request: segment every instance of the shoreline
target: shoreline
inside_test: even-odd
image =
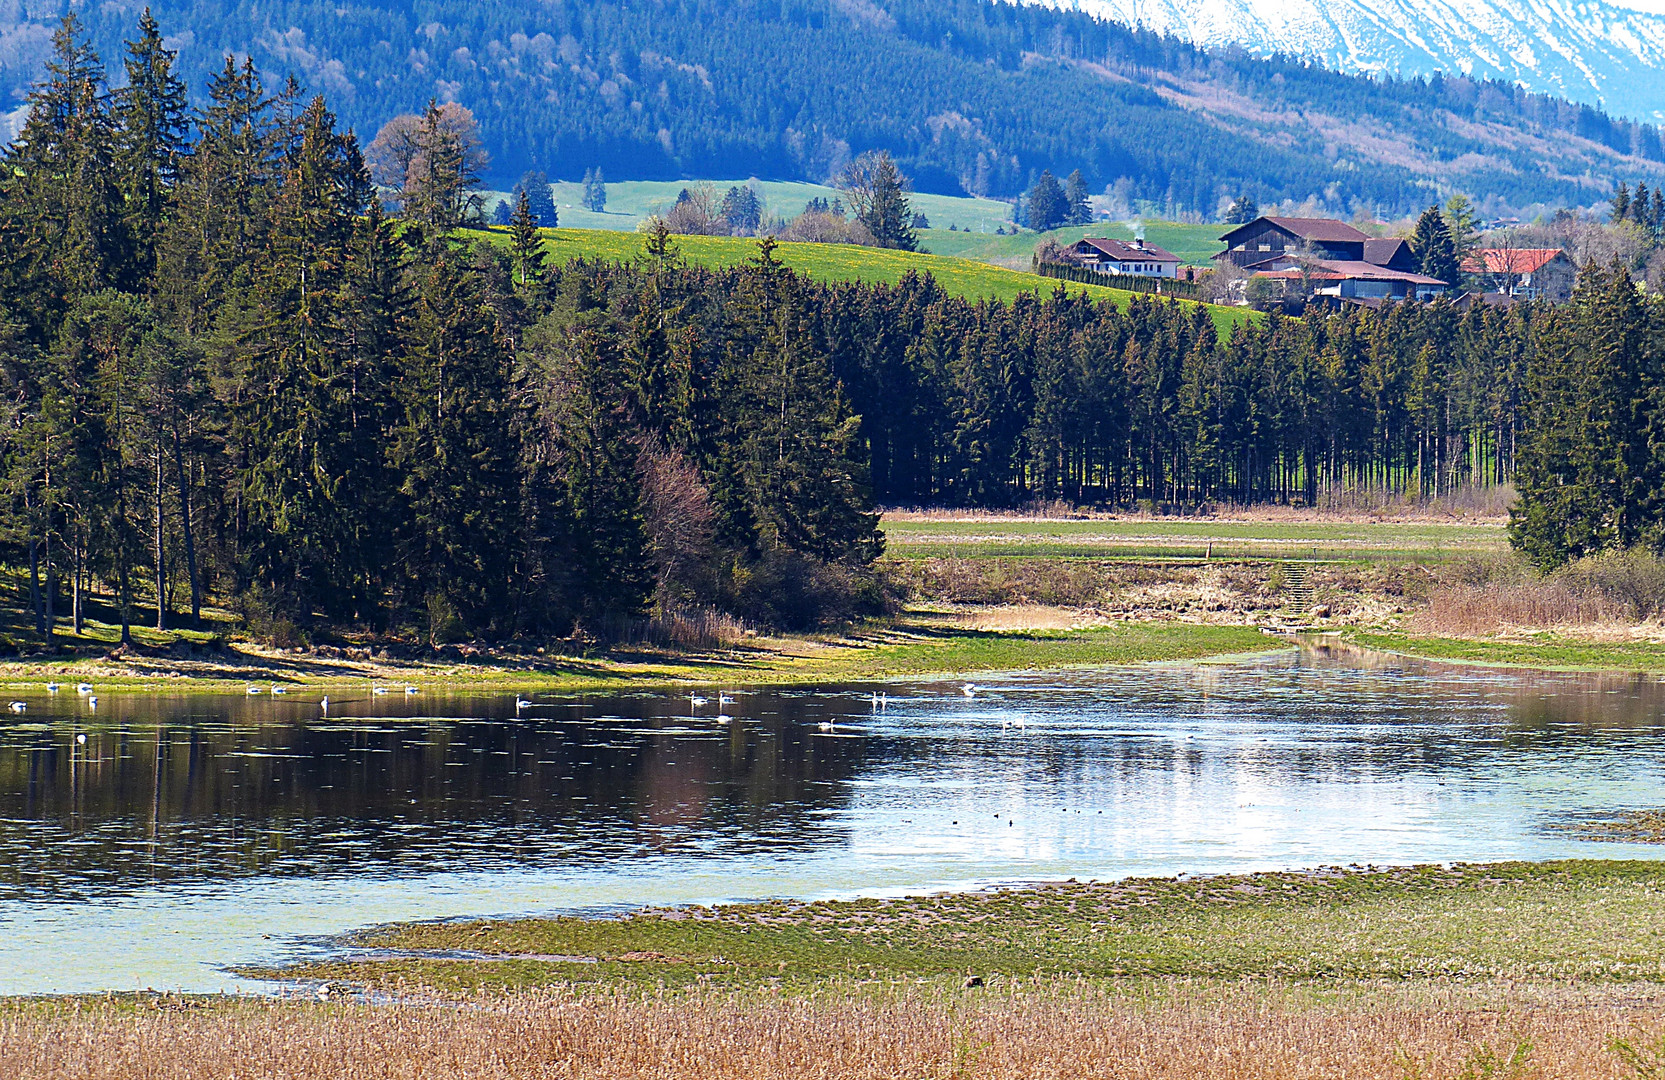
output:
[[[104,692],[242,694],[250,684],[277,683],[302,693],[386,683],[396,692],[411,684],[426,692],[604,692],[654,688],[795,686],[829,681],[874,683],[935,680],[966,675],[1045,670],[1075,670],[1146,663],[1223,662],[1289,649],[1293,644],[1252,627],[1153,620],[1131,620],[1055,629],[977,629],[962,624],[955,615],[918,612],[840,635],[761,638],[743,647],[702,650],[618,649],[586,656],[503,653],[429,660],[341,659],[245,648],[198,661],[136,652],[124,658],[58,662],[29,659],[0,661],[0,689],[16,692],[39,691],[47,680],[67,685],[85,680]]]

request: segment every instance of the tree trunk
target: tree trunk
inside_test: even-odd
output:
[[[46,628],[43,617],[42,600],[39,573],[38,539],[32,534],[29,541],[30,587],[31,609],[37,635],[45,636]]]
[[[84,564],[83,541],[77,533],[73,555],[72,582],[72,623],[74,636],[79,637],[83,629],[83,592]]]
[[[174,453],[183,542],[191,593],[191,606],[193,625],[201,626],[201,590],[197,567],[188,486],[178,428],[174,432]]]
[[[163,451],[160,432],[158,432],[154,447],[154,580],[156,606],[156,630],[162,631],[166,630],[167,597],[166,592],[166,569],[164,539],[164,482]]]
[[[129,531],[131,524],[126,514],[126,491],[124,483],[118,490],[117,522],[121,530],[117,557],[118,597],[121,630],[120,645],[132,645],[131,625],[130,559],[131,555]]]

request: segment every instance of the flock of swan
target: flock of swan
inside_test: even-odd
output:
[[[735,704],[736,698],[719,690],[716,701],[718,712],[712,719],[721,726],[729,724],[734,720],[725,707]],[[265,688],[249,682],[244,690],[247,696],[269,695],[278,696],[289,694],[289,688],[274,681]],[[83,682],[75,687],[77,694],[83,698],[90,709],[96,709],[99,700],[91,684]],[[696,691],[689,695],[691,712],[690,719],[703,719],[698,711],[712,700]],[[888,694],[876,691],[869,694],[872,711],[876,713],[888,709]],[[517,695],[514,702],[517,718],[527,709],[549,707]],[[965,699],[974,699],[983,688],[966,681],[959,689]],[[1016,727],[1021,729],[1026,726],[1025,719],[1020,715],[1014,718],[1002,717],[1001,728]],[[8,707],[13,713],[24,713],[28,706],[26,701],[12,700]],[[818,730],[825,733],[836,732],[836,726],[830,719],[818,722]],[[372,684],[371,695],[382,696],[393,692],[390,688],[381,684]],[[56,682],[47,682],[44,687],[49,694],[57,694],[62,686]],[[327,716],[331,700],[326,694],[319,701],[321,711]],[[404,695],[420,694],[420,688],[414,685],[404,685]]]

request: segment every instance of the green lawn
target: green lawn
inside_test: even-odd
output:
[[[1567,861],[1372,870],[1343,870],[1049,885],[988,892],[845,902],[775,902],[640,913],[621,919],[566,918],[412,924],[372,930],[353,944],[412,951],[467,950],[459,959],[413,957],[319,964],[265,974],[379,985],[426,985],[447,989],[572,984],[602,988],[678,986],[700,981],[737,989],[768,983],[808,985],[836,978],[957,983],[968,974],[1026,977],[1043,973],[1101,979],[1175,976],[1208,979],[1327,983],[1348,980],[1517,980],[1585,984],[1665,982],[1665,861]]]
[[[777,256],[787,265],[816,280],[897,283],[908,273],[930,274],[950,293],[971,299],[1011,300],[1022,293],[1050,292],[1063,283],[1071,293],[1083,292],[1112,301],[1124,309],[1135,294],[1102,286],[1066,283],[971,260],[850,245],[793,243],[778,245]],[[560,263],[583,257],[626,262],[641,255],[644,240],[639,233],[563,228],[544,231],[553,261]],[[679,236],[674,239],[679,250],[690,263],[711,267],[735,266],[756,256],[758,241],[748,238]],[[1208,308],[1223,338],[1238,324],[1260,318],[1248,309],[1212,306]],[[504,233],[494,230],[493,237],[501,239]]]
[[[1502,553],[1508,546],[1502,524],[1358,522],[1275,522],[1184,520],[1129,521],[1108,519],[1070,520],[1023,518],[961,519],[887,516],[881,523],[887,539],[887,555],[902,558],[951,557],[972,558],[1021,557],[1223,558],[1254,559],[1283,558],[1364,561],[1441,561],[1453,557]]]

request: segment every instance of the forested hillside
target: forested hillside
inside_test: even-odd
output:
[[[1044,167],[1061,176],[1080,167],[1095,192],[1113,184],[1171,217],[1184,210],[1212,215],[1223,199],[1245,191],[1263,204],[1313,197],[1335,212],[1406,213],[1453,189],[1486,199],[1483,208],[1597,203],[1614,175],[1655,180],[1665,175],[1665,158],[1656,129],[1610,119],[1594,109],[1466,79],[1378,82],[1235,53],[1206,54],[1184,44],[1073,13],[968,0],[504,0],[487,6],[458,0],[347,0],[330,6],[286,0],[157,0],[188,84],[200,87],[228,50],[250,55],[273,86],[289,73],[330,97],[344,121],[366,138],[394,114],[418,111],[430,97],[459,102],[478,117],[496,175],[512,179],[531,166],[571,181],[597,166],[612,180],[755,174],[763,178],[823,180],[853,153],[888,148],[923,190],[1014,196]],[[13,19],[3,75],[15,100],[39,73],[57,4],[47,3]],[[106,4],[84,10],[96,47],[111,57],[138,14],[132,4]]]

